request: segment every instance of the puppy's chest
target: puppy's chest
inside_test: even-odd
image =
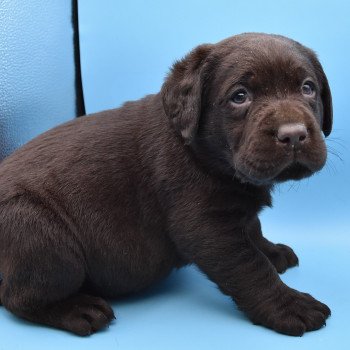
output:
[[[219,191],[214,192],[209,195],[207,201],[207,209],[209,215],[231,218],[237,221],[243,221],[248,220],[258,214],[265,206],[271,206],[271,197],[268,191],[257,191],[247,192],[228,188],[224,188]]]

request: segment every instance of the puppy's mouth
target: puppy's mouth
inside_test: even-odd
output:
[[[305,165],[298,162],[294,162],[281,171],[274,179],[275,182],[280,182],[290,180],[299,180],[303,178],[311,176],[314,172]]]
[[[326,146],[322,138],[315,132],[314,137],[309,139],[296,147],[292,147],[281,142],[276,143],[272,143],[270,139],[262,139],[262,145],[257,143],[249,144],[245,144],[232,155],[233,165],[236,177],[242,182],[258,185],[272,185],[276,183],[291,180],[299,180],[310,176],[321,169],[325,164],[327,156],[327,151]]]
[[[295,159],[284,166],[277,169],[272,166],[263,170],[252,167],[235,168],[235,175],[240,181],[245,183],[249,183],[260,186],[265,185],[271,185],[275,183],[291,180],[299,180],[313,175],[316,171],[320,170],[321,166],[316,167],[308,165]]]

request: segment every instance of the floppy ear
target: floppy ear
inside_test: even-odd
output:
[[[166,114],[170,119],[172,124],[175,129],[182,137],[187,145],[190,144],[197,130],[201,113],[202,93],[205,77],[205,72],[208,65],[206,60],[211,50],[212,45],[204,44],[196,48],[181,60],[175,63],[161,90],[163,105]]]
[[[329,84],[327,78],[319,61],[314,53],[312,53],[311,59],[314,66],[319,80],[321,84],[321,97],[323,108],[323,113],[322,130],[326,138],[332,132],[333,117],[332,98],[330,89]]]
[[[332,98],[331,94],[330,89],[327,78],[321,66],[320,65],[321,70],[321,74],[320,72],[322,86],[321,97],[323,105],[323,121],[322,128],[323,132],[326,137],[329,136],[332,130],[333,118]]]

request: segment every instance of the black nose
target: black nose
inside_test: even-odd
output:
[[[277,137],[280,142],[287,145],[292,146],[296,146],[300,145],[303,141],[305,141],[308,135],[308,133],[307,129],[304,124],[292,123],[294,124],[285,124],[280,126],[277,133]]]

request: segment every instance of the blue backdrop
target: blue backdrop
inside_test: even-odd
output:
[[[281,335],[261,327],[253,326],[218,289],[193,267],[174,272],[165,282],[143,295],[112,303],[118,317],[108,330],[85,339],[78,338],[67,333],[36,326],[18,320],[5,311],[0,312],[1,336],[0,341],[11,345],[10,349],[21,349],[26,339],[26,349],[53,348],[91,349],[114,348],[122,350],[193,349],[281,348],[286,349],[348,349],[350,342],[347,317],[350,312],[350,235],[350,220],[349,153],[350,129],[347,122],[350,73],[348,68],[350,60],[350,2],[337,0],[332,2],[271,0],[229,1],[220,0],[212,1],[187,0],[167,1],[143,1],[85,0],[79,2],[82,72],[86,109],[88,113],[118,106],[126,100],[136,99],[159,90],[169,66],[196,45],[206,42],[215,42],[234,34],[250,31],[277,33],[289,36],[314,49],[318,54],[328,76],[334,99],[334,130],[327,142],[330,152],[326,168],[319,174],[308,180],[279,186],[275,192],[274,209],[265,211],[262,217],[264,231],[271,240],[287,243],[294,248],[300,259],[300,266],[285,273],[282,279],[291,286],[310,293],[332,307],[332,316],[324,329],[296,338]]]
[[[72,7],[71,0],[33,0],[29,1],[17,0],[1,0],[0,5],[0,160],[26,142],[40,133],[58,124],[76,117],[75,73],[73,47],[73,29],[71,24],[72,14]]]

